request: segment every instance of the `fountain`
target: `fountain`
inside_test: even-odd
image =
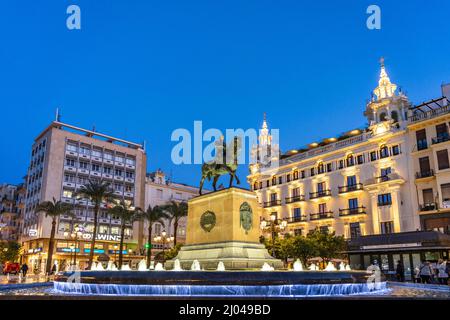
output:
[[[221,261],[219,261],[216,271],[225,271],[225,266],[223,262]]]
[[[318,271],[318,266],[317,268],[316,264],[312,263],[309,267],[308,269],[311,271]]]
[[[264,263],[262,267],[261,266],[261,271],[274,271],[274,267],[270,266],[268,263]]]
[[[131,269],[129,265],[127,264],[123,265],[122,266],[121,271],[131,271]]]
[[[325,269],[323,270],[326,271],[337,271],[336,267],[334,265],[331,261],[329,261]]]
[[[165,271],[164,267],[163,267],[162,263],[157,263],[154,269],[154,271]]]
[[[352,270],[349,264],[347,264],[345,268],[346,271],[351,271]]]
[[[172,270],[175,271],[183,271],[182,267],[181,266],[180,260],[178,259],[177,258],[174,262],[174,266]]]
[[[97,269],[96,270],[97,266],[96,268],[97,263],[95,262],[93,262],[90,268],[91,271],[96,271]]]
[[[201,271],[201,267],[199,262],[198,260],[194,260],[191,266],[191,271]]]
[[[105,270],[101,262],[98,262],[96,266],[96,269],[94,270],[99,271],[105,271]]]
[[[345,270],[346,267],[344,262],[341,262],[339,265],[339,271],[345,271],[346,269]]]
[[[145,271],[149,270],[147,268],[147,263],[145,259],[143,259],[139,262],[138,267],[138,271]]]
[[[300,260],[298,259],[294,262],[293,267],[294,271],[303,271],[303,266]]]

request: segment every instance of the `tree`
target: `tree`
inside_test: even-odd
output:
[[[113,201],[113,193],[111,189],[110,184],[107,182],[95,180],[89,180],[87,184],[80,187],[76,194],[79,198],[86,199],[90,201],[94,204],[94,226],[92,238],[88,265],[88,269],[90,269],[93,262],[95,245],[97,233],[98,221],[98,216],[102,202],[109,202]]]
[[[188,212],[188,207],[186,202],[177,202],[172,200],[168,204],[164,206],[164,210],[168,213],[170,223],[171,222],[173,221],[174,231],[174,247],[177,243],[177,232],[179,221],[182,218],[187,216]]]
[[[178,254],[179,251],[183,245],[183,244],[180,243],[174,246],[170,249],[164,253],[164,261],[170,260],[175,258]]]
[[[308,259],[312,258],[316,256],[317,256],[317,248],[313,241],[310,238],[299,235],[293,238],[293,253],[292,255],[294,259],[300,259],[304,266],[305,265],[306,265]]]
[[[18,260],[20,251],[21,250],[21,246],[18,242],[12,241],[8,241],[10,242],[0,242],[0,261],[1,263],[10,262],[14,262]]]
[[[146,211],[142,213],[142,218],[146,220],[148,224],[148,238],[147,261],[147,268],[151,267],[150,266],[151,260],[151,255],[152,247],[151,249],[152,231],[153,226],[155,223],[159,223],[163,225],[164,225],[164,220],[168,218],[168,214],[164,211],[162,207],[158,206],[151,207],[150,205],[149,205]]]
[[[51,217],[52,221],[52,225],[50,234],[49,245],[47,256],[46,269],[46,273],[50,274],[52,266],[52,260],[54,248],[54,241],[56,230],[56,226],[57,218],[62,215],[68,215],[73,216],[72,209],[72,205],[62,202],[53,198],[53,201],[45,201],[37,205],[36,210],[37,213],[41,212],[45,212],[45,216]]]
[[[113,207],[108,209],[108,213],[113,216],[121,220],[120,233],[119,256],[119,263],[118,267],[119,271],[122,267],[123,259],[123,248],[125,232],[126,226],[131,223],[132,225],[136,221],[141,218],[140,213],[141,215],[141,209],[133,207],[123,201],[118,202]]]
[[[325,262],[333,258],[342,258],[342,253],[346,248],[346,244],[345,240],[343,236],[335,236],[335,233],[327,233],[321,232],[317,229],[307,235],[307,238],[309,238],[315,248],[317,256],[321,257]]]

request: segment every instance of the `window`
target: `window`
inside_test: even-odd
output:
[[[266,187],[269,187],[270,185],[270,180],[266,180]]]
[[[447,169],[450,167],[448,153],[447,149],[443,149],[445,150],[441,150],[437,151],[437,155],[438,165],[439,170],[442,170]]]
[[[293,173],[293,179],[296,180],[299,178],[299,175],[297,170],[296,169]]]
[[[446,138],[448,138],[448,131],[446,123],[444,123],[442,124],[436,125],[436,133],[438,140],[442,140]]]
[[[362,154],[360,155],[358,155],[357,158],[357,163],[359,164],[363,164],[364,162],[364,155]]]
[[[377,156],[376,151],[372,151],[371,153],[370,151],[370,159],[371,161],[375,161],[377,160]]]
[[[391,168],[389,167],[385,168],[382,168],[381,171],[381,177],[388,177],[389,174],[391,174]]]
[[[423,197],[423,203],[425,206],[434,203],[433,194],[433,189],[431,188],[427,189],[423,189],[422,191]]]
[[[380,115],[380,121],[386,121],[386,113],[382,112]]]
[[[298,228],[294,229],[294,235],[297,236],[301,236],[302,234],[303,233],[301,228]]]
[[[274,177],[276,176],[272,177],[272,185],[276,185],[276,177]]]
[[[262,189],[262,181],[260,181],[259,184],[259,189]]]
[[[394,156],[400,154],[400,149],[399,145],[395,145],[391,147],[392,155]]]
[[[310,176],[314,176],[315,174],[315,168],[314,167],[310,169]]]
[[[391,112],[391,119],[395,122],[393,123],[397,123],[399,120],[399,119],[397,111],[396,112],[395,110]]]
[[[418,150],[428,149],[427,148],[427,144],[426,131],[427,130],[423,129],[421,130],[416,131],[417,151]]]
[[[350,236],[353,240],[353,238],[357,238],[361,236],[360,222],[355,222],[354,223],[350,223],[349,228],[350,226]]]
[[[441,184],[441,190],[442,200],[445,201],[450,201],[450,184],[448,183],[446,184]]]
[[[282,176],[279,176],[278,179],[278,184],[282,184],[283,183],[282,180]]]
[[[81,169],[85,169],[87,170],[89,166],[87,162],[81,161],[79,163],[79,168]]]
[[[298,208],[293,208],[293,218],[296,219],[300,219],[301,217],[301,208],[297,207]]]
[[[121,156],[117,156],[116,154],[115,159],[115,161],[121,163],[125,162],[124,161],[124,158]]]
[[[77,152],[77,146],[73,144],[67,144],[67,147],[66,148],[68,151]]]
[[[65,182],[75,182],[75,177],[76,176],[72,175],[65,174],[64,179]]]
[[[120,178],[123,174],[123,171],[119,169],[115,169],[115,174],[116,176],[120,176]]]
[[[349,167],[354,166],[355,162],[354,164],[354,156],[350,154],[350,155],[347,156],[346,163],[347,167]]]
[[[320,233],[324,234],[328,234],[329,232],[329,227],[327,226],[320,226],[319,229]]]
[[[291,174],[287,174],[286,177],[286,181],[289,182],[291,181]]]
[[[292,197],[298,197],[300,194],[300,188],[298,187],[293,189],[292,190]]]
[[[127,165],[131,165],[134,166],[135,164],[135,159],[130,158],[126,158],[126,163]]]
[[[105,152],[104,155],[104,159],[109,160],[113,160],[113,154],[110,152]]]
[[[96,164],[92,164],[92,171],[99,172],[100,172],[100,166]]]
[[[108,226],[102,225],[100,225],[99,228],[99,233],[102,234],[108,234],[109,230]]]
[[[275,202],[277,199],[277,193],[272,193],[271,192],[270,197],[271,202]]]
[[[66,166],[73,166],[71,167],[75,166],[75,160],[71,159],[66,159]]]
[[[85,155],[89,155],[90,154],[90,150],[89,148],[85,146],[81,146],[80,149],[80,153]]]
[[[356,177],[355,175],[351,176],[347,176],[347,186],[355,186],[357,184]]]
[[[254,182],[253,186],[253,190],[257,190],[258,184],[257,182]]]
[[[358,207],[358,200],[357,198],[353,198],[348,200],[349,209],[357,209]]]
[[[317,167],[318,174],[320,174],[325,172],[324,167],[324,165],[321,161],[318,165],[318,169]]]
[[[327,163],[326,168],[327,168],[327,172],[331,172],[332,170],[332,163]]]
[[[386,222],[381,222],[380,227],[381,225],[381,234],[389,234],[393,233],[393,223],[392,221],[388,221]]]
[[[339,164],[338,168],[341,169],[345,168],[344,167],[344,161],[343,160],[339,160]]]
[[[325,189],[325,182],[319,182],[321,183],[317,183],[317,191],[319,194],[323,192]]]
[[[98,150],[92,150],[91,154],[93,157],[97,157],[101,158],[102,156],[102,152]]]
[[[68,198],[72,198],[73,192],[68,190],[64,190],[63,193],[63,197]]]
[[[392,203],[391,194],[389,193],[385,193],[387,194],[382,194],[378,195],[378,206],[382,206],[391,205]]]
[[[318,205],[319,213],[324,213],[328,210],[327,209],[326,203],[322,203]]]
[[[389,151],[387,146],[385,145],[383,145],[380,149],[380,158],[384,158],[389,157]]]
[[[106,174],[111,174],[112,168],[110,167],[105,167],[107,166],[103,167],[103,172]]]
[[[301,178],[304,179],[306,175],[305,176],[305,172],[303,169],[301,172]]]
[[[116,226],[112,226],[114,227],[111,227],[111,234],[114,235],[119,235],[120,233],[120,228]]]

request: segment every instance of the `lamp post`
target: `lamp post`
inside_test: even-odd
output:
[[[287,221],[282,219],[278,219],[275,213],[270,215],[270,220],[265,220],[267,219],[262,218],[260,223],[260,227],[262,231],[270,231],[271,235],[272,245],[272,256],[275,257],[275,239],[277,234],[282,232],[287,226]]]
[[[73,264],[71,263],[74,267],[76,267],[77,253],[78,244],[78,240],[83,234],[83,229],[78,226],[76,226],[72,229],[74,230],[70,233],[66,231],[65,233],[64,231],[64,236],[67,238],[74,240],[75,242],[74,251],[73,249],[74,255]]]
[[[114,249],[114,263],[117,263],[117,251],[119,247],[116,243],[113,247]]]
[[[163,256],[164,258],[164,255],[166,243],[170,243],[170,242],[174,241],[174,237],[172,236],[167,236],[166,230],[165,232],[164,229],[161,233],[161,235],[157,236],[154,237],[154,241],[162,244],[162,248]]]

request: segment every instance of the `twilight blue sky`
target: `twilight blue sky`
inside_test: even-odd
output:
[[[177,128],[193,129],[193,120],[202,120],[204,128],[248,128],[260,126],[263,112],[267,112],[270,126],[280,129],[281,147],[284,151],[364,125],[366,121],[362,114],[366,101],[376,84],[379,71],[378,58],[385,55],[387,70],[391,79],[406,91],[414,104],[439,96],[441,82],[450,82],[450,2],[445,0],[409,1],[350,0],[342,1],[273,1],[260,0],[194,1],[113,0],[30,1],[3,1],[0,10],[0,102],[3,134],[0,140],[0,182],[19,183],[26,172],[33,138],[53,119],[55,108],[61,107],[63,121],[90,129],[95,124],[98,131],[138,142],[146,139],[148,148],[148,171],[159,168],[172,173],[175,180],[198,185],[199,168],[195,166],[176,166],[171,164],[170,153],[174,144],[170,140],[171,132]],[[378,4],[382,11],[382,30],[366,29],[366,8],[371,4]],[[81,7],[81,30],[70,31],[66,27],[66,9],[72,3]],[[247,167],[240,168],[240,179],[245,181]]]

